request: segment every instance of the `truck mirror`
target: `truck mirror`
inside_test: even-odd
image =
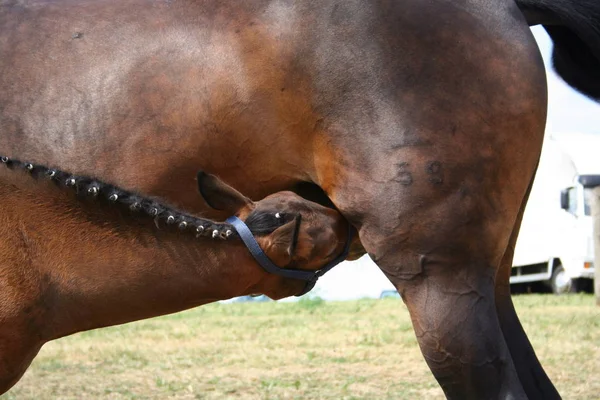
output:
[[[564,189],[563,191],[562,189],[560,196],[560,200],[561,208],[564,210],[568,211],[569,209],[569,189]]]

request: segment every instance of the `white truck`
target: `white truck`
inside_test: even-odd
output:
[[[510,280],[511,284],[536,283],[537,287],[544,286],[558,294],[582,290],[593,291],[594,265],[593,226],[590,208],[591,189],[586,187],[600,182],[600,159],[593,150],[600,149],[600,135],[586,137],[565,135],[562,142],[550,137],[545,140],[538,170],[525,212],[515,251],[515,256]],[[529,288],[537,288],[534,284]]]

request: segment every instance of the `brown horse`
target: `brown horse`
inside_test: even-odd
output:
[[[44,343],[73,333],[175,312],[218,300],[248,294],[263,293],[276,299],[302,292],[305,282],[268,274],[258,266],[231,226],[183,214],[153,199],[147,199],[101,182],[3,158],[13,171],[0,166],[0,200],[4,207],[0,219],[0,390],[1,395],[17,382]],[[212,176],[200,173],[199,186],[208,203],[244,219],[269,258],[280,267],[315,270],[340,253],[347,235],[347,222],[336,211],[303,199],[290,192],[277,193],[255,203]]]
[[[508,288],[512,254],[527,193],[537,165],[545,126],[547,89],[542,60],[528,25],[543,23],[555,42],[555,64],[565,80],[594,98],[600,98],[599,6],[596,0],[248,0],[244,1],[190,0],[2,0],[0,10],[0,146],[7,155],[58,166],[115,182],[122,186],[168,199],[179,207],[221,218],[227,215],[203,208],[195,195],[193,179],[197,166],[216,173],[253,199],[289,189],[323,204],[334,204],[360,232],[355,242],[356,254],[366,250],[402,294],[409,309],[422,352],[448,398],[559,398],[558,394],[539,363],[514,310]]]

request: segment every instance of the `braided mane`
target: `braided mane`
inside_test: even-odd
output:
[[[73,175],[67,172],[28,162],[24,162],[6,157],[0,157],[0,162],[10,169],[26,171],[35,179],[39,180],[44,179],[50,180],[60,187],[66,188],[74,191],[78,197],[92,198],[96,201],[106,203],[112,206],[124,208],[130,212],[135,213],[153,218],[157,226],[162,223],[168,226],[177,227],[180,231],[194,233],[198,237],[204,237],[217,238],[225,240],[239,237],[236,231],[230,224],[217,222],[206,219],[196,217],[178,210],[154,198],[146,197],[91,177]]]

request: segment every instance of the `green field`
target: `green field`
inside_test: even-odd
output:
[[[406,308],[399,299],[365,300],[346,302],[324,302],[317,299],[295,303],[258,303],[214,304],[179,314],[106,329],[82,333],[47,344],[24,377],[3,399],[344,399],[434,399],[443,397],[420,355]],[[515,298],[519,313],[543,364],[565,399],[600,399],[600,308],[596,307],[592,296],[523,295]]]

